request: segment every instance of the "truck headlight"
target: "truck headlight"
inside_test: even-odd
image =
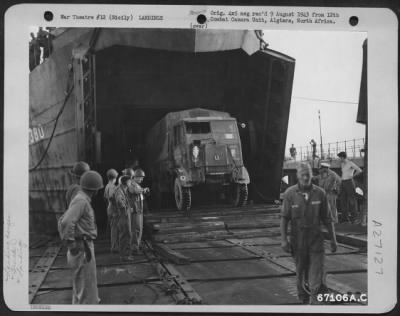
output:
[[[238,150],[237,146],[229,146],[229,149],[232,157],[236,159],[237,157],[238,159]]]

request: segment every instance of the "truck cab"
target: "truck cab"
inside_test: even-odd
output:
[[[155,168],[163,174],[167,173],[170,182],[169,191],[174,194],[176,206],[179,210],[190,211],[192,196],[191,192],[192,188],[202,186],[212,190],[220,190],[224,192],[224,196],[236,206],[243,206],[247,200],[248,194],[247,186],[250,181],[248,172],[243,164],[242,150],[237,121],[227,113],[201,109],[200,113],[207,113],[208,116],[195,115],[195,110],[188,115],[184,115],[189,111],[175,112],[172,120],[166,120],[174,123],[162,125],[167,127],[168,143],[168,163],[160,163],[161,168]],[[160,176],[156,181],[164,181],[168,177]],[[156,186],[167,187],[161,183],[157,183]]]

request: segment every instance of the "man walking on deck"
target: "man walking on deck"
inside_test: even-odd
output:
[[[72,270],[72,304],[98,304],[100,301],[98,294],[95,256],[93,240],[97,238],[97,228],[94,211],[91,205],[91,200],[103,186],[103,181],[101,176],[95,171],[88,171],[82,175],[80,182],[80,190],[75,196],[71,202],[68,209],[59,221],[59,229],[60,237],[67,246],[67,260],[68,264]]]
[[[284,194],[281,215],[281,226],[282,248],[287,252],[292,253],[296,266],[296,270],[297,290],[299,299],[305,304],[318,304],[317,294],[326,292],[324,268],[324,237],[321,228],[321,224],[324,224],[328,230],[331,241],[331,251],[336,252],[337,245],[336,241],[335,232],[325,193],[323,189],[311,184],[312,172],[311,166],[307,163],[300,163],[297,169],[298,184],[288,188]],[[291,223],[290,238],[290,244],[287,238],[287,229],[289,221]]]

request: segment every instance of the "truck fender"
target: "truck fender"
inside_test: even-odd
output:
[[[192,185],[192,180],[190,175],[185,169],[181,168],[176,168],[174,171],[175,177],[181,182],[182,186],[187,187],[191,187]]]
[[[249,184],[250,182],[250,177],[246,167],[242,166],[234,170],[234,171],[232,175],[233,177],[233,181],[236,183],[245,184]]]

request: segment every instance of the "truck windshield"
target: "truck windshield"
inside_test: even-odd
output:
[[[186,129],[186,133],[189,134],[207,134],[211,132],[210,122],[185,122]]]
[[[225,139],[233,139],[237,137],[237,134],[236,121],[212,121],[211,124],[212,129],[213,133],[225,135],[224,136]]]

